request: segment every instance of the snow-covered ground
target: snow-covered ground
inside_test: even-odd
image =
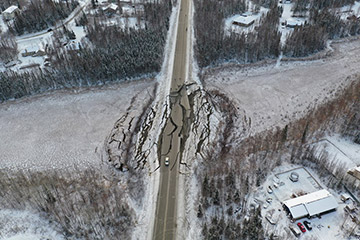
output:
[[[99,156],[106,138],[115,123],[125,112],[135,94],[140,98],[152,91],[154,83],[149,81],[139,81],[137,82],[120,84],[76,92],[66,91],[58,91],[40,96],[29,97],[19,100],[0,104],[0,168],[12,170],[25,169],[36,170],[59,169],[68,169],[75,165],[79,168],[99,164],[101,160]],[[133,106],[133,110],[141,110],[143,106]]]
[[[248,205],[260,206],[262,210],[261,212],[264,229],[269,232],[284,237],[280,239],[296,239],[294,235],[289,230],[289,225],[298,228],[296,224],[305,220],[310,221],[312,225],[313,229],[304,233],[301,233],[300,239],[316,239],[320,240],[335,239],[347,239],[347,235],[345,230],[340,228],[343,222],[344,224],[345,217],[344,208],[346,204],[350,204],[351,200],[349,200],[344,204],[340,199],[340,194],[331,189],[327,189],[324,183],[320,181],[316,173],[309,169],[297,165],[283,164],[282,166],[275,168],[262,185],[253,193],[249,199]],[[322,188],[329,191],[335,198],[339,205],[335,211],[322,215],[321,218],[312,218],[310,219],[304,218],[294,222],[290,221],[282,207],[281,202],[290,199],[293,193],[299,193],[303,194],[317,191]],[[299,174],[299,182],[292,182],[289,178],[290,172],[295,172]],[[274,225],[270,224],[265,217],[269,217],[273,221],[277,223]],[[267,189],[271,185],[273,192],[269,193]],[[279,187],[273,187],[275,183]],[[351,228],[351,226],[344,226]],[[352,239],[357,239],[353,237]]]
[[[231,99],[235,101],[238,108],[245,111],[247,119],[251,118],[251,123],[249,134],[254,134],[267,129],[272,129],[277,126],[282,127],[294,120],[298,119],[315,107],[335,97],[336,90],[343,88],[360,76],[360,69],[358,64],[360,51],[360,40],[346,41],[342,43],[334,44],[335,51],[332,56],[321,60],[311,61],[287,62],[281,62],[280,66],[273,64],[264,65],[257,67],[224,67],[213,70],[205,78],[204,82],[208,87],[218,89],[225,92]]]
[[[24,210],[23,211],[6,209],[0,209],[0,240],[45,240],[43,239],[52,240],[61,240],[65,239],[62,234],[58,232],[59,230],[57,226],[45,219],[40,216],[36,213]]]
[[[328,159],[331,161],[336,161],[336,165],[346,171],[357,166],[360,166],[360,145],[353,142],[338,135],[329,136],[324,139],[319,141],[320,142],[315,143],[317,146],[317,151],[319,155],[323,151],[328,152]],[[335,171],[335,169],[332,170]]]
[[[4,33],[5,32],[9,29],[8,28],[5,21],[4,22],[3,16],[4,15],[0,14],[0,29],[1,31],[0,32]]]

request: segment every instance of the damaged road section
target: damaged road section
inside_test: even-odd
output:
[[[191,122],[191,110],[186,90],[184,86],[176,92],[172,92],[170,95],[170,105],[171,111],[170,115],[167,119],[159,139],[158,152],[158,157],[160,164],[160,184],[156,212],[153,239],[174,239],[176,235],[176,222],[177,202],[176,200],[178,192],[178,175],[183,152],[186,140],[189,134]],[[169,164],[165,164],[165,159],[168,159]]]

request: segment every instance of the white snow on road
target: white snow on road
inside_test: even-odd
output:
[[[0,168],[13,170],[24,169],[37,170],[58,169],[69,169],[75,165],[79,168],[99,164],[101,160],[99,154],[102,149],[105,139],[115,123],[125,112],[133,96],[137,95],[148,94],[147,90],[151,89],[154,83],[149,81],[139,81],[137,82],[113,85],[101,88],[95,88],[77,93],[68,91],[58,91],[41,96],[37,96],[0,104]]]

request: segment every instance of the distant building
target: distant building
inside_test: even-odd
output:
[[[250,15],[249,13],[245,13],[240,16],[234,19],[232,23],[232,24],[237,25],[243,27],[248,27],[252,25],[252,23],[253,25],[258,16]]]
[[[358,167],[356,167],[352,169],[348,170],[348,174],[349,174],[358,179],[359,181],[360,179],[360,166]]]
[[[17,6],[13,5],[11,6],[5,10],[4,10],[2,14],[4,19],[6,20],[10,20],[15,18],[16,14],[17,14],[21,11],[20,10]]]
[[[328,191],[323,189],[312,193],[295,198],[284,201],[283,204],[285,208],[291,215],[294,220],[299,219],[305,217],[310,217],[330,211],[335,209],[339,206],[336,200]]]
[[[135,8],[132,8],[134,7],[127,5],[125,5],[120,8],[122,8],[121,10],[122,14],[124,14],[126,16],[131,16],[135,14]]]
[[[112,3],[107,6],[103,8],[103,11],[108,14],[113,14],[117,13],[118,9],[119,9],[118,5],[117,5],[113,3]]]
[[[290,28],[295,28],[296,26],[300,26],[304,23],[298,20],[290,19],[289,18],[286,22],[286,26]]]

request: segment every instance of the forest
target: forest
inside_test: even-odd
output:
[[[327,39],[337,39],[349,36],[360,35],[360,19],[353,18],[346,20],[342,20],[339,15],[326,8],[322,10],[314,9],[310,10],[310,23],[297,27],[294,30],[287,39],[283,49],[286,56],[299,57],[304,57],[322,50],[325,48]]]
[[[360,34],[360,19],[354,18],[343,20],[339,15],[335,13],[334,8],[354,3],[354,0],[331,1],[321,0],[299,0],[295,1],[293,10],[295,14],[304,15],[304,11],[308,13],[309,19],[304,25],[295,27],[294,31],[287,37],[285,44],[282,47],[280,43],[281,34],[278,29],[279,23],[279,18],[282,13],[282,7],[278,5],[278,1],[266,0],[255,0],[255,10],[261,6],[271,9],[268,13],[260,19],[260,24],[254,30],[248,33],[235,33],[225,34],[224,29],[224,20],[228,17],[234,14],[239,14],[248,11],[246,1],[236,1],[232,0],[226,1],[213,1],[195,0],[195,34],[196,38],[195,53],[198,63],[201,68],[211,66],[215,66],[227,62],[235,62],[241,64],[254,62],[268,58],[277,58],[282,50],[286,57],[303,57],[323,50],[326,46],[327,39],[336,39]]]
[[[51,26],[55,26],[55,23],[68,17],[71,12],[77,7],[79,3],[75,0],[71,0],[61,1],[55,2],[51,0],[32,0],[16,17],[13,23],[9,25],[9,31],[14,34],[19,35],[26,33],[30,33],[39,31],[44,30]]]
[[[224,34],[224,25],[223,20],[233,14],[247,11],[246,5],[246,1],[218,1],[212,0],[208,1],[196,0],[194,2],[196,10],[195,15],[195,27],[196,43],[195,48],[197,61],[200,67],[212,66],[227,61],[235,61],[241,63],[245,63],[254,62],[269,57],[276,57],[280,54],[280,49],[279,45],[281,36],[278,30],[280,11],[276,3],[270,6],[270,10],[266,15],[262,17],[260,26],[255,31],[248,34],[237,34],[233,33],[229,35]]]
[[[15,59],[18,53],[17,44],[15,38],[11,35],[3,33],[0,33],[0,61],[6,63]]]
[[[12,99],[43,92],[49,90],[85,86],[92,86],[112,82],[116,82],[147,75],[153,75],[160,71],[166,38],[169,27],[169,20],[172,8],[171,2],[162,2],[157,3],[146,3],[144,15],[145,22],[145,28],[135,29],[124,29],[116,25],[110,26],[96,22],[92,23],[89,22],[84,26],[88,39],[85,44],[80,45],[78,49],[68,49],[60,48],[56,42],[60,39],[55,37],[52,46],[47,48],[47,53],[50,58],[50,62],[53,68],[46,68],[20,73],[13,71],[0,72],[0,101],[4,101],[8,99]],[[71,36],[72,32],[65,27],[54,32],[54,35],[59,34],[58,31],[62,31],[62,35],[66,35]]]
[[[38,172],[32,173],[25,171],[17,172],[15,175],[4,170],[0,170],[0,207],[3,209],[12,209],[23,210],[31,208],[34,211],[42,212],[50,222],[56,222],[60,227],[59,231],[64,235],[64,239],[96,239],[100,240],[107,239],[126,239],[130,234],[130,229],[134,224],[133,213],[133,209],[125,203],[125,192],[117,186],[117,181],[110,181],[104,180],[103,173],[97,169],[88,169],[85,171],[53,171],[45,173]]]

